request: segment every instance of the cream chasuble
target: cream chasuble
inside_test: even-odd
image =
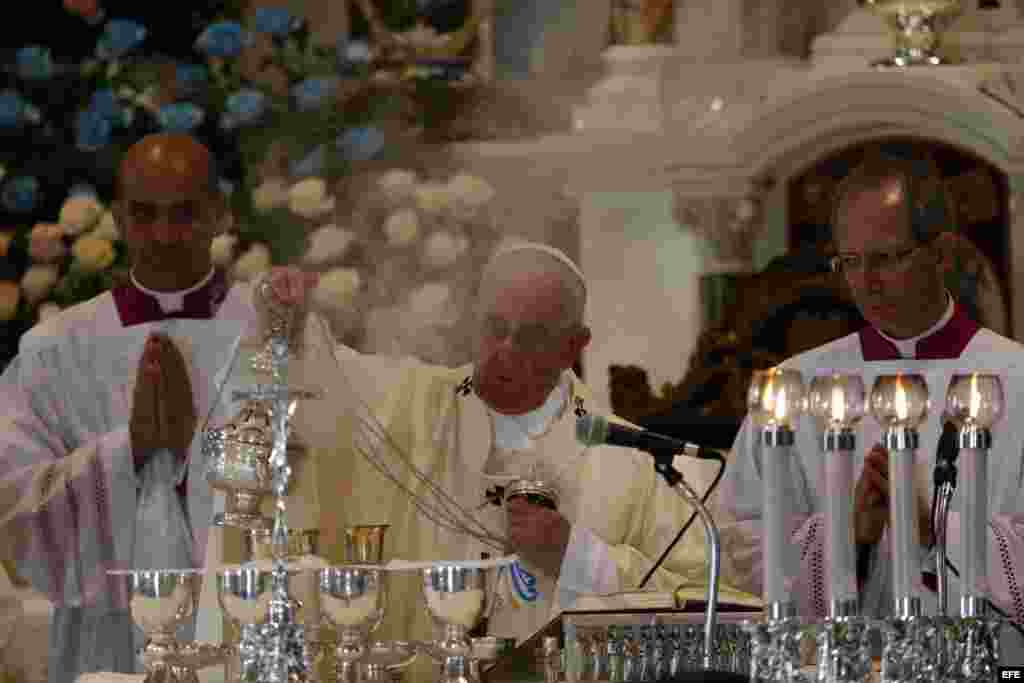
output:
[[[532,602],[520,598],[506,581],[488,626],[491,634],[526,639],[551,619],[563,603],[582,593],[598,593],[635,588],[651,563],[672,540],[692,510],[657,478],[647,455],[628,449],[609,447],[582,448],[575,439],[575,413],[591,406],[584,384],[566,372],[567,400],[544,435],[534,440],[534,454],[545,468],[557,473],[561,494],[559,509],[574,526],[560,582],[527,563],[526,568],[535,578],[539,596]],[[366,356],[340,348],[345,386],[365,400],[394,441],[417,467],[493,531],[505,536],[505,510],[487,500],[496,483],[483,475],[489,458],[515,462],[523,454],[494,450],[491,414],[472,390],[472,366],[453,369],[427,365],[414,360]],[[338,450],[318,460],[323,551],[331,562],[344,562],[344,526],[360,524],[391,524],[385,544],[385,559],[428,560],[478,560],[482,552],[499,553],[478,541],[453,532],[424,517],[390,478],[340,441]],[[391,574],[385,620],[374,639],[422,639],[432,636],[432,624],[423,606],[418,575]],[[683,586],[687,598],[703,599],[705,583],[704,537],[698,525],[688,532],[650,586],[667,592]],[[428,488],[396,459],[388,460],[401,485],[423,494]],[[407,676],[414,681],[436,673],[433,666],[421,658]],[[723,601],[759,605],[756,598],[723,587]],[[352,427],[351,415],[344,415],[345,430]]]

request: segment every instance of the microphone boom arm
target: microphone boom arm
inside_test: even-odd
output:
[[[704,629],[703,668],[708,671],[712,669],[715,646],[715,637],[719,591],[721,550],[719,531],[710,513],[697,494],[684,478],[682,474],[673,466],[674,454],[665,452],[653,453],[655,471],[662,476],[673,490],[688,503],[695,508],[703,524],[708,552],[707,562],[708,572],[708,585],[706,595],[706,607]]]

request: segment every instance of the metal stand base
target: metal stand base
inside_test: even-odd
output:
[[[750,680],[760,680],[784,683],[811,683],[811,679],[801,672],[799,647],[802,631],[800,620],[795,616],[795,606],[790,603],[772,603],[766,610],[767,615],[764,623],[747,624],[745,630],[750,634],[752,643]]]

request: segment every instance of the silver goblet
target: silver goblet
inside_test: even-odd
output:
[[[247,567],[237,567],[223,570],[217,574],[219,604],[230,622],[239,630],[240,634],[235,663],[239,669],[238,673],[241,680],[245,680],[258,671],[260,652],[259,628],[268,620],[270,603],[273,597],[273,578],[271,570]]]
[[[353,683],[359,678],[358,663],[367,652],[366,643],[368,637],[381,623],[384,615],[386,596],[386,576],[383,571],[366,567],[341,565],[320,570],[320,595],[322,616],[338,631],[338,644],[335,652],[337,663],[337,680],[341,683]]]
[[[479,679],[472,666],[473,647],[468,635],[484,616],[491,601],[489,582],[489,568],[468,567],[453,563],[436,565],[422,570],[423,593],[427,609],[439,633],[431,649],[442,661],[441,683],[478,683]]]
[[[193,616],[198,606],[201,570],[127,570],[123,571],[111,571],[110,574],[124,576],[128,581],[129,603],[133,619],[146,635],[146,645],[142,653],[142,659],[146,672],[146,683],[199,683],[195,670],[183,664],[179,656],[181,648],[175,637],[176,629]]]

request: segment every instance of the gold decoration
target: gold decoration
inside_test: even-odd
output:
[[[891,57],[875,62],[874,66],[887,67],[903,67],[919,65],[936,65],[949,63],[948,59],[938,54],[943,34],[962,13],[962,3],[958,0],[865,0],[864,5],[883,19],[894,36],[896,51]]]

